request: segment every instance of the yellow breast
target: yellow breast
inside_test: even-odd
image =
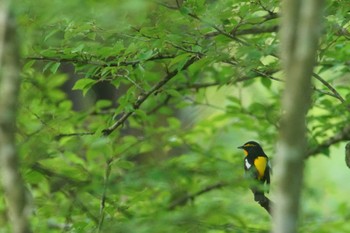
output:
[[[264,175],[267,164],[267,158],[265,157],[259,156],[261,157],[257,157],[254,161],[254,164],[258,172],[258,179],[262,179]]]

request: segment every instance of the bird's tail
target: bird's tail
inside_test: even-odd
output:
[[[260,191],[256,191],[252,190],[252,191],[254,195],[254,199],[255,201],[260,203],[260,202],[264,201],[266,197],[265,197],[264,193]]]

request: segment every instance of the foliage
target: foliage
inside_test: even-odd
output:
[[[284,80],[278,56],[279,1],[271,0],[240,1],[236,0],[218,1],[209,0],[163,1],[158,2],[137,0],[99,1],[34,1],[25,0],[15,4],[13,9],[17,18],[19,34],[22,39],[23,66],[17,137],[22,163],[22,173],[31,196],[33,211],[31,220],[34,232],[269,232],[271,219],[254,201],[243,179],[242,156],[236,147],[253,137],[261,142],[267,154],[273,157],[274,145],[279,126],[278,120],[283,111],[279,105]],[[348,125],[350,96],[348,75],[349,39],[349,8],[344,0],[328,2],[324,20],[325,24],[315,71],[312,109],[308,115],[310,150],[328,155],[330,145],[350,138],[341,131]],[[304,210],[306,216],[302,223],[301,232],[348,231],[341,203],[335,215],[339,221],[327,223],[322,217],[320,210],[314,206]],[[306,199],[323,190],[304,194]],[[330,140],[333,135],[341,136],[339,140]],[[3,214],[6,208],[1,201],[0,208]]]

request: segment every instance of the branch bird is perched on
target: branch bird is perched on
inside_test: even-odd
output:
[[[268,157],[264,152],[262,148],[257,142],[253,141],[249,141],[242,146],[238,147],[239,149],[243,149],[245,155],[244,162],[244,168],[247,174],[251,177],[257,181],[262,185],[266,183],[268,186],[270,183],[270,177],[271,169]],[[252,193],[253,191],[255,201],[260,203],[265,201],[266,199],[263,188],[258,186],[251,186]]]

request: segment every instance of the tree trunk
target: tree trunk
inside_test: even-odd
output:
[[[19,49],[16,43],[16,36],[14,23],[9,16],[8,11],[9,1],[1,1],[0,4],[0,156],[1,176],[9,217],[12,224],[13,233],[23,233],[30,232],[28,220],[26,214],[26,202],[24,186],[19,171],[18,160],[15,142],[16,120],[16,116],[17,100],[20,83],[19,68],[19,57],[18,53]]]
[[[297,232],[297,224],[299,208],[300,195],[303,177],[304,160],[306,153],[306,113],[310,106],[311,86],[311,78],[315,61],[319,35],[321,29],[320,24],[322,12],[322,0],[284,0],[282,4],[282,22],[280,34],[281,42],[281,56],[284,70],[286,77],[286,85],[282,102],[283,112],[279,141],[277,146],[276,161],[274,168],[274,175],[277,184],[275,204],[273,211],[273,232],[278,233],[282,232],[287,233]]]

